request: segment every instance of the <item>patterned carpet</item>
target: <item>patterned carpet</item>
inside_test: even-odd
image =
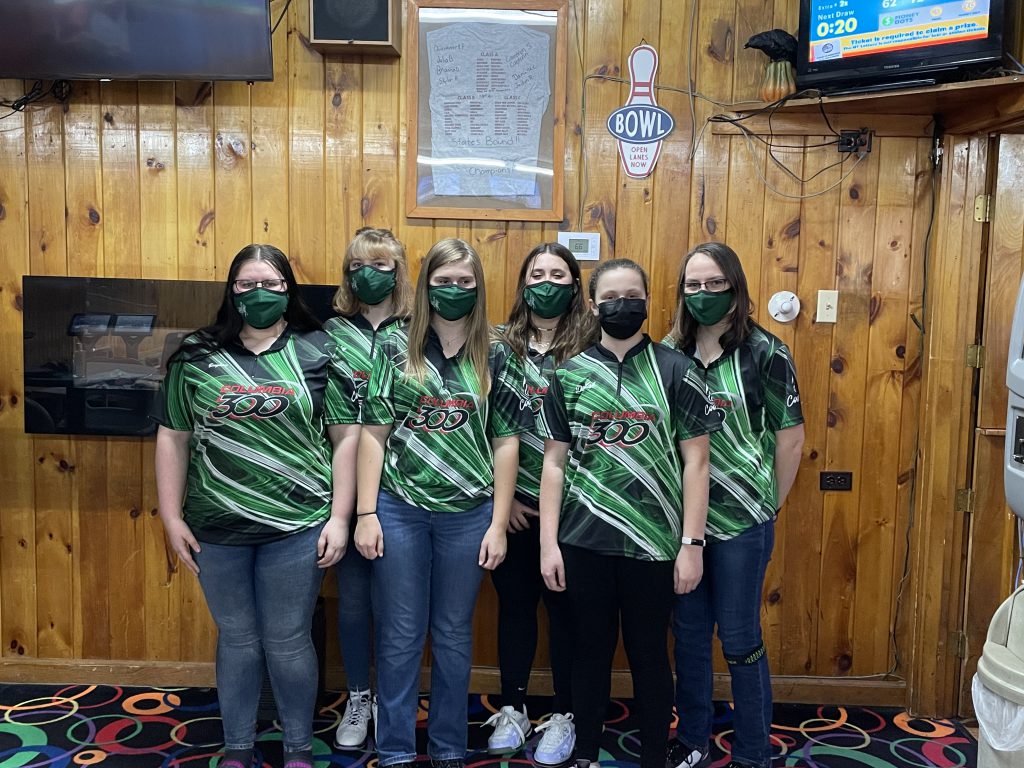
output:
[[[32,768],[100,765],[104,768],[214,768],[221,735],[214,689],[152,689],[105,686],[55,686],[5,685],[0,686],[0,768]],[[974,768],[977,744],[964,728],[954,721],[913,719],[900,709],[776,705],[772,736],[777,755],[773,765],[806,768],[851,768],[856,765],[877,768]],[[636,724],[626,700],[614,700],[609,709],[603,744],[602,767],[629,768],[637,762]],[[331,749],[332,736],[344,707],[344,695],[331,695],[315,720],[317,766],[376,767],[373,751],[340,753]],[[470,767],[528,765],[533,746],[509,761],[490,756],[483,750],[489,730],[479,727],[498,706],[497,697],[473,696],[470,703]],[[714,768],[726,765],[731,725],[731,708],[725,703],[716,707]],[[281,764],[281,735],[272,722],[262,722],[257,744],[266,768]],[[539,698],[527,703],[531,716],[543,715],[547,701]],[[427,699],[423,698],[420,713],[421,753],[424,742]]]

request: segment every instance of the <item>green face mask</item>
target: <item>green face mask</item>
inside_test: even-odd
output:
[[[349,273],[350,285],[356,297],[365,304],[371,306],[381,303],[393,292],[396,284],[395,270],[381,270],[369,265],[364,265]]]
[[[275,324],[283,315],[289,305],[289,296],[287,292],[275,292],[261,287],[246,292],[233,295],[233,301],[236,308],[246,323],[255,329],[265,329]]]
[[[575,292],[575,287],[571,284],[560,284],[548,281],[526,286],[523,291],[524,301],[537,316],[547,319],[555,318],[565,313],[573,299]]]
[[[704,290],[684,297],[686,307],[700,325],[713,325],[721,320],[728,313],[733,302],[734,294],[733,289],[715,293]]]
[[[429,286],[428,293],[430,306],[443,318],[447,320],[456,320],[466,316],[475,306],[477,299],[477,288],[468,289],[455,285]]]

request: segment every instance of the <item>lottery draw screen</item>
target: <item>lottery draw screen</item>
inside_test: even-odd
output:
[[[985,39],[989,33],[990,0],[958,0],[952,2],[937,0],[812,0],[809,26],[810,40],[809,61],[818,62],[927,46],[937,46],[966,40]]]

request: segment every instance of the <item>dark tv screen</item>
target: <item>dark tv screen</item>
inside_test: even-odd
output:
[[[187,334],[212,322],[223,296],[224,286],[220,282],[194,281],[25,276],[23,280],[25,432],[44,434],[148,435],[156,431],[150,415],[169,358]],[[304,285],[299,289],[316,316],[322,321],[331,317],[335,286]]]
[[[139,80],[271,80],[273,76],[269,5],[268,0],[0,0],[0,17],[5,34],[0,50],[0,78],[85,80],[108,79]]]

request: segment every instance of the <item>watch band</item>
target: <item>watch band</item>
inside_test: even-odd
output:
[[[699,538],[694,538],[683,536],[681,539],[681,544],[686,545],[692,545],[702,547],[706,547],[706,540]]]

